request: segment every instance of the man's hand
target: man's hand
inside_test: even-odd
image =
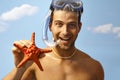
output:
[[[24,56],[24,55],[18,48],[14,46],[12,49],[12,50],[14,57],[14,61],[16,67],[19,63],[20,63]],[[31,43],[31,41],[27,40],[22,40],[18,41],[13,42],[17,44],[18,44],[24,47],[24,46],[29,47]],[[32,61],[28,61],[25,65],[22,66],[25,68],[26,68],[32,64]]]

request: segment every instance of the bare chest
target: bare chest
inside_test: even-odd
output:
[[[39,70],[36,71],[36,74],[37,80],[97,80],[94,73],[85,66],[84,65],[80,65],[80,64],[69,61],[64,61],[66,62],[57,63],[55,62],[47,63],[43,65],[44,69],[44,70],[43,72],[39,72]]]

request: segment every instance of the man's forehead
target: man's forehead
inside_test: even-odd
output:
[[[64,18],[62,17],[67,18],[76,18],[77,19],[78,18],[78,14],[75,12],[70,11],[66,11],[58,10],[59,11],[54,11],[53,16],[53,18],[57,17],[58,18]]]
[[[54,10],[53,14],[54,12],[54,14],[57,13],[57,14],[60,13],[66,13],[78,15],[80,13],[78,12],[71,11],[61,10]]]
[[[55,17],[53,20],[54,23],[63,23],[68,24],[69,23],[73,23],[77,24],[78,23],[78,19],[77,18],[67,17],[68,18],[64,17]]]

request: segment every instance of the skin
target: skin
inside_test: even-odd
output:
[[[58,40],[60,40],[59,44],[55,47],[54,46],[54,51],[48,53],[41,56],[39,59],[44,70],[45,71],[40,71],[37,65],[34,63],[30,61],[22,67],[21,68],[17,68],[15,67],[9,74],[5,76],[3,80],[104,80],[104,72],[102,67],[100,63],[92,58],[90,56],[83,52],[79,50],[74,46],[75,42],[76,39],[81,28],[82,24],[81,21],[79,24],[77,15],[75,12],[71,12],[59,10],[58,10],[54,12],[53,20],[51,24],[50,25],[50,30],[52,33],[55,41]],[[14,55],[15,65],[16,65],[21,61],[22,57],[21,53],[20,52],[17,48],[13,48],[12,50]],[[22,40],[15,43],[17,43],[23,45],[29,46],[30,42],[25,40]],[[76,50],[75,54],[71,57],[66,59],[58,57],[57,55],[64,57],[70,56],[73,54],[74,50]]]

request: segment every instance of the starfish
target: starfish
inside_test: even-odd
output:
[[[33,60],[38,66],[41,71],[43,71],[43,69],[39,60],[39,58],[40,54],[50,52],[53,50],[49,49],[44,49],[38,48],[35,44],[35,32],[33,32],[31,38],[32,45],[31,43],[30,47],[22,46],[18,44],[14,43],[13,45],[19,49],[20,49],[20,50],[24,55],[23,59],[22,60],[17,66],[19,68],[29,60]]]

